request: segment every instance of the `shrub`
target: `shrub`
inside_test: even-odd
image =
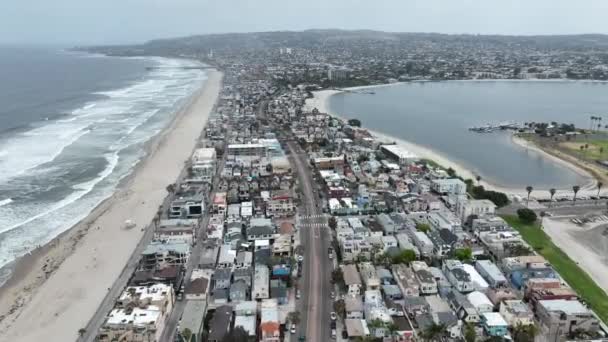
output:
[[[527,208],[517,209],[517,214],[521,222],[528,224],[532,223],[536,221],[537,217],[536,213],[532,210]]]

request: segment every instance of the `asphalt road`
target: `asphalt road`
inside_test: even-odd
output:
[[[302,278],[299,282],[302,295],[301,301],[297,307],[302,308],[301,315],[301,322],[292,341],[297,341],[300,336],[306,336],[306,341],[330,341],[330,314],[332,307],[330,296],[331,286],[330,281],[332,266],[331,261],[328,257],[328,248],[330,244],[330,237],[321,209],[317,207],[318,201],[313,190],[314,186],[312,175],[308,162],[308,157],[294,142],[290,141],[286,143],[290,151],[290,159],[297,173],[299,182],[302,192],[302,201],[298,214],[306,219],[309,224],[305,225],[299,230],[301,235],[301,242],[304,247],[304,261]]]

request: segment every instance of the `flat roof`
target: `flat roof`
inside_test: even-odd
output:
[[[202,331],[204,318],[206,314],[207,304],[206,300],[187,300],[184,309],[179,325],[181,331],[188,329],[195,334]]]
[[[557,299],[555,300],[542,300],[538,301],[538,304],[544,307],[548,311],[561,311],[569,315],[579,314],[584,313],[588,313],[590,310],[577,300],[573,300]]]
[[[482,316],[484,319],[485,324],[488,326],[508,326],[508,324],[500,314],[496,312],[486,312],[488,313],[483,313]]]
[[[410,151],[399,145],[382,145],[381,147],[388,151],[396,156],[401,159],[414,159],[418,158],[418,156]]]

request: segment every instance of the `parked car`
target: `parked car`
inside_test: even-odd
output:
[[[293,322],[291,325],[291,330],[289,331],[293,334],[297,333],[296,332],[296,326]]]
[[[300,299],[301,297],[301,292],[298,288],[298,290],[296,290],[296,299]]]
[[[330,295],[331,299],[334,299],[335,297],[335,292],[333,291],[331,291]]]
[[[331,329],[331,337],[332,339],[336,339],[336,329],[334,328],[335,329]]]
[[[334,321],[337,319],[337,316],[335,312],[331,312],[330,315],[331,320]]]

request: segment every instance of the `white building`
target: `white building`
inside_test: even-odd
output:
[[[456,206],[456,212],[460,219],[464,222],[468,219],[469,216],[474,215],[480,217],[485,215],[494,214],[496,206],[492,201],[484,199],[480,200],[469,200],[459,201]]]
[[[270,273],[268,267],[265,265],[260,264],[256,264],[254,272],[254,281],[252,291],[252,299],[256,300],[269,298],[269,285]]]
[[[193,176],[196,178],[200,178],[204,182],[211,183],[215,173],[216,161],[216,150],[213,148],[200,148],[196,149],[191,159],[191,165]]]
[[[461,180],[457,178],[450,178],[448,179],[435,179],[431,181],[431,190],[437,193],[441,194],[462,195],[466,195],[466,184]]]
[[[382,145],[381,148],[382,152],[386,154],[391,158],[399,162],[399,164],[404,165],[410,164],[420,159],[416,154],[415,154],[398,145]]]

